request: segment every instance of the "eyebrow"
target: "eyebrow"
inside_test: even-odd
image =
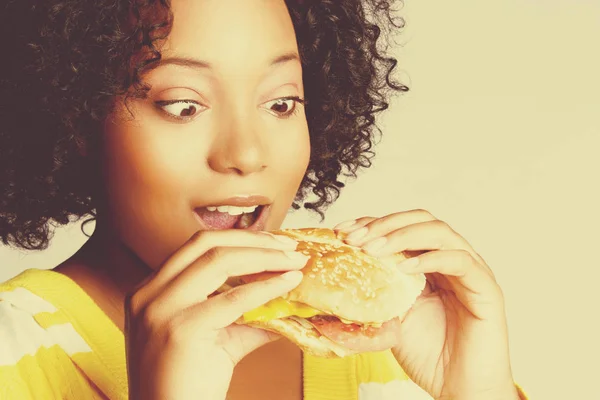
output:
[[[212,69],[213,67],[210,63],[199,59],[187,57],[167,57],[169,58],[161,59],[152,69],[158,68],[160,66],[171,65],[175,65],[195,69]],[[288,52],[277,57],[273,59],[269,65],[270,68],[279,65],[295,60],[300,61],[299,55],[295,52]]]

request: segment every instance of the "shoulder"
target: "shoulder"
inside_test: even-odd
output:
[[[26,363],[39,352],[52,348],[56,343],[56,337],[53,326],[44,326],[44,316],[51,315],[57,311],[53,305],[22,287],[12,287],[7,284],[0,286],[0,366],[16,365],[22,362]]]
[[[37,283],[32,280],[25,280],[22,275],[12,280],[0,284],[0,365],[15,364],[28,355],[33,356],[41,351],[56,347],[69,355],[76,352],[91,350],[75,330],[69,318],[51,302],[29,288],[29,283]]]
[[[0,398],[10,400],[14,399],[53,398],[57,394],[73,388],[75,382],[81,382],[80,373],[70,357],[70,353],[77,344],[70,341],[70,324],[47,324],[45,318],[54,314],[57,310],[53,305],[24,288],[5,283],[0,285],[0,388],[1,386]]]

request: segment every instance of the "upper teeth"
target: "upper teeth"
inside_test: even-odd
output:
[[[227,213],[231,215],[239,215],[245,213],[251,213],[255,211],[258,206],[258,205],[246,207],[241,207],[225,205],[226,206],[209,206],[205,208],[210,211],[216,211],[223,212]]]

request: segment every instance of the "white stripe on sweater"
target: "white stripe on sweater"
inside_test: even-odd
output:
[[[79,352],[91,352],[91,349],[70,323],[66,323],[52,326],[47,329],[42,328],[33,317],[36,312],[47,311],[53,311],[57,309],[49,303],[26,290],[21,288],[21,290],[0,293],[0,366],[13,365],[26,355],[32,356],[42,347],[48,348],[58,344],[69,356]]]

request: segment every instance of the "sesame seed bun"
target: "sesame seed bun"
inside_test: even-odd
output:
[[[377,258],[367,254],[360,248],[346,244],[343,240],[347,234],[319,227],[319,229],[292,229],[276,231],[271,233],[292,237],[300,242],[296,250],[311,257],[303,270],[304,276],[302,283],[283,298],[292,301],[300,302],[347,320],[364,323],[381,323],[405,314],[425,287],[425,276],[421,274],[409,275],[402,272],[395,265],[406,258],[402,253],[384,258]]]
[[[343,240],[347,234],[324,228],[305,228],[273,231],[271,233],[290,237],[300,242],[296,250],[311,257],[307,264],[302,270],[304,276],[302,282],[282,299],[294,302],[301,303],[318,310],[324,315],[334,316],[359,325],[374,325],[386,323],[398,318],[402,320],[424,288],[426,283],[424,274],[405,274],[396,267],[397,263],[408,258],[402,253],[383,258],[374,257],[363,252],[361,248],[346,244]],[[280,333],[295,343],[308,353],[322,357],[341,357],[360,352],[360,346],[350,349],[341,342],[336,343],[323,335],[305,319],[298,317],[247,323],[249,325]],[[279,273],[268,272],[241,277],[241,283],[267,279]],[[348,340],[348,333],[339,336]]]

